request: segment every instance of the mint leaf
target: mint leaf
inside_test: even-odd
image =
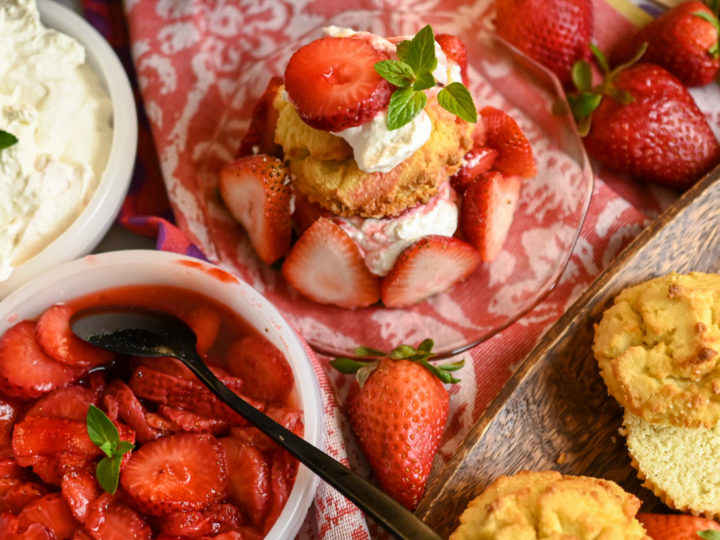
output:
[[[431,73],[437,66],[437,59],[435,55],[435,44],[433,31],[430,25],[425,25],[412,39],[404,54],[403,59],[414,70],[415,74],[419,75],[425,72]]]
[[[102,410],[93,405],[89,405],[86,419],[87,431],[90,439],[95,444],[110,458],[117,448],[119,441],[119,433],[117,428]]]
[[[121,456],[134,449],[135,445],[134,444],[127,441],[121,440],[123,441],[120,441],[115,452],[116,455],[120,455]]]
[[[427,97],[423,91],[416,91],[411,88],[403,88],[395,91],[391,97],[388,108],[387,125],[390,130],[397,129],[409,123],[422,111],[425,106],[427,101]]]
[[[441,90],[438,94],[438,103],[445,109],[466,121],[473,123],[477,121],[477,111],[473,100],[467,88],[461,83],[457,82],[453,82]]]
[[[0,129],[0,150],[11,147],[18,142],[17,137],[10,133]]]
[[[96,475],[98,482],[103,489],[110,494],[114,494],[117,489],[119,481],[120,467],[122,455],[114,455],[116,456],[102,458],[96,467]]]
[[[418,76],[414,84],[413,85],[413,89],[418,91],[434,87],[436,85],[436,81],[432,73],[428,72],[424,72]]]
[[[407,63],[407,57],[411,43],[408,39],[400,42],[396,46],[396,54],[400,60]]]
[[[410,86],[415,80],[415,74],[412,68],[404,62],[393,60],[385,60],[375,64],[374,67],[377,73],[386,80],[395,86],[402,88]]]

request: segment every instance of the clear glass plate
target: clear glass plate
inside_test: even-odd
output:
[[[416,345],[428,336],[436,342],[435,351],[442,355],[456,354],[492,336],[536,306],[557,283],[569,259],[585,216],[593,188],[593,175],[559,84],[547,71],[511,47],[479,23],[460,18],[457,14],[439,13],[419,15],[402,12],[352,11],[333,17],[303,37],[253,65],[246,66],[232,103],[201,159],[199,174],[208,227],[207,236],[213,243],[219,262],[241,276],[275,304],[313,348],[324,354],[352,356],[356,347],[364,345],[387,351],[401,342]],[[520,202],[503,251],[492,263],[482,265],[470,278],[448,291],[411,308],[391,309],[380,306],[352,310],[316,304],[300,296],[286,284],[278,268],[267,267],[256,258],[241,227],[232,220],[217,197],[218,170],[231,160],[249,123],[251,109],[272,75],[282,75],[289,56],[300,46],[321,35],[323,26],[332,25],[367,30],[386,36],[411,35],[429,22],[436,33],[453,33],[468,46],[469,86],[479,109],[488,104],[502,109],[515,118],[531,142],[538,164],[538,176],[523,182]]]

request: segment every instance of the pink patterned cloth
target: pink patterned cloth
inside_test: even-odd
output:
[[[484,19],[491,25],[493,0],[349,0],[342,3],[326,0],[125,0],[135,67],[177,228],[160,219],[139,219],[133,224],[133,216],[122,216],[125,223],[138,229],[167,234],[168,242],[159,241],[160,248],[188,252],[218,260],[206,223],[208,211],[200,194],[208,187],[197,179],[207,146],[233,97],[238,77],[255,61],[273,52],[285,42],[293,41],[337,12],[354,9],[392,9],[412,12],[455,11],[458,21]],[[634,183],[597,168],[596,182],[586,219],[566,270],[552,292],[530,312],[503,331],[465,353],[466,365],[459,375],[463,383],[452,387],[450,419],[432,472],[437,475],[472,426],[545,331],[652,218],[677,197],[673,192]],[[347,377],[329,371],[327,358],[318,355],[314,363],[325,401],[327,452],[365,474],[369,471],[349,428],[341,407],[347,391]],[[314,504],[298,536],[302,538],[366,539],[376,530],[352,504],[321,482]],[[596,40],[603,49],[630,33],[634,27],[603,0],[596,0]],[[716,89],[699,89],[695,94],[716,130],[720,133],[720,105]]]

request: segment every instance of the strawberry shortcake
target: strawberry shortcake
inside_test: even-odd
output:
[[[387,307],[407,307],[446,290],[469,276],[481,263],[493,260],[503,245],[518,201],[522,179],[535,176],[536,166],[529,143],[512,118],[491,106],[478,110],[464,82],[467,75],[467,52],[455,35],[435,34],[428,25],[411,38],[384,38],[370,33],[335,27],[327,28],[324,36],[301,47],[289,59],[283,77],[273,77],[253,110],[251,124],[239,147],[237,159],[222,169],[218,188],[226,208],[244,227],[259,258],[268,265],[283,259],[282,273],[288,283],[302,295],[319,303],[351,308],[369,306],[380,302]]]

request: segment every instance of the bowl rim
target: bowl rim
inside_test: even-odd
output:
[[[112,103],[113,136],[106,166],[87,205],[71,225],[38,253],[14,269],[9,278],[0,282],[0,299],[34,276],[53,266],[86,254],[94,249],[113,224],[128,191],[135,162],[138,134],[137,111],[132,89],[127,74],[117,55],[105,38],[84,19],[69,8],[50,0],[36,0],[43,26],[57,30],[74,38],[85,48],[87,63],[96,74]]]
[[[140,283],[173,285],[197,291],[228,307],[272,341],[282,342],[296,381],[295,385],[303,411],[305,428],[303,438],[325,451],[324,408],[319,383],[313,368],[308,347],[276,308],[255,289],[238,277],[209,262],[177,253],[141,249],[105,252],[70,261],[34,277],[0,301],[0,335],[17,322],[27,318],[35,317],[52,304],[104,289]],[[301,463],[293,488],[282,512],[266,537],[292,539],[300,528],[314,499],[319,478]],[[239,308],[258,315],[262,322],[261,328],[241,312]],[[75,292],[79,288],[84,292]]]

